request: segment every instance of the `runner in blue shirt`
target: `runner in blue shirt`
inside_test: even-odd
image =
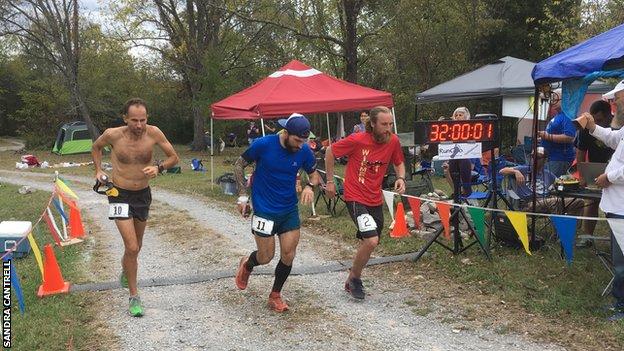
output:
[[[249,201],[244,180],[244,168],[255,162],[255,170],[252,176],[251,189],[251,196],[253,211],[251,218],[251,229],[258,249],[240,260],[235,280],[237,287],[243,291],[247,286],[249,277],[255,266],[268,264],[275,255],[275,235],[277,235],[280,243],[280,259],[275,270],[275,281],[269,297],[268,305],[273,311],[284,312],[290,308],[281,298],[281,290],[290,273],[300,235],[300,222],[297,203],[296,182],[298,172],[302,168],[308,173],[310,181],[303,189],[301,199],[302,204],[310,204],[314,197],[314,186],[320,183],[320,177],[316,169],[316,159],[306,142],[310,132],[310,124],[306,117],[295,113],[287,119],[280,120],[279,124],[284,128],[284,132],[276,135],[271,135],[257,139],[239,158],[234,165],[239,190],[238,209],[246,218],[249,214]]]

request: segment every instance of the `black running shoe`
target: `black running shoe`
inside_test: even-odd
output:
[[[360,299],[364,299],[365,297],[365,293],[363,285],[362,280],[357,278],[351,278],[353,279],[348,279],[345,284],[345,290],[351,294],[353,298]]]

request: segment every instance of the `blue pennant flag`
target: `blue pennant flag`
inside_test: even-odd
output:
[[[53,203],[55,207],[59,213],[62,217],[65,223],[68,224],[69,221],[58,200],[59,199],[53,198]]]
[[[15,267],[12,261],[10,269],[11,268],[10,272],[11,276],[11,285],[15,292],[17,296],[19,309],[22,315],[23,313],[24,315],[25,307],[23,293],[19,279],[18,275],[16,273]],[[10,253],[2,260],[6,261],[12,258],[12,254]]]
[[[551,216],[551,220],[555,228],[560,240],[568,266],[572,263],[573,257],[573,251],[575,240],[577,219],[570,217],[555,216]]]

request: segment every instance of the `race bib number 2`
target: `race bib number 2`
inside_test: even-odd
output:
[[[253,216],[252,217],[252,229],[257,232],[268,235],[271,235],[274,225],[274,221],[270,220],[255,215]]]
[[[128,217],[129,209],[129,204],[125,203],[113,203],[109,204],[109,218],[126,218]]]
[[[361,215],[357,217],[358,230],[361,232],[365,232],[375,230],[377,229],[377,225],[373,217],[369,214],[361,214]]]

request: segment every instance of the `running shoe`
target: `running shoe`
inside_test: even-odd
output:
[[[130,314],[134,317],[140,317],[144,315],[144,312],[141,301],[139,297],[140,296],[134,296],[129,298],[129,310]]]
[[[357,299],[364,299],[365,297],[365,293],[363,285],[362,280],[358,278],[352,278],[347,280],[345,283],[345,291],[349,292],[352,296],[353,297]]]
[[[246,265],[248,260],[248,257],[243,257],[240,261],[238,269],[235,277],[235,281],[237,288],[241,290],[245,290],[246,289],[251,271],[248,270]]]
[[[126,275],[125,272],[122,271],[119,278],[120,284],[122,288],[128,288],[128,280]]]
[[[284,312],[288,310],[289,310],[289,308],[287,304],[282,300],[280,292],[271,292],[269,296],[268,304],[269,308],[277,312]]]

